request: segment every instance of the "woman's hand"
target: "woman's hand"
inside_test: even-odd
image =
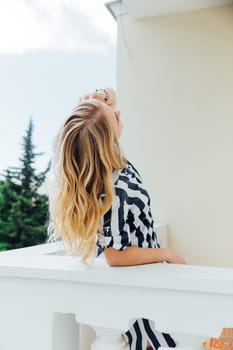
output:
[[[95,91],[82,96],[80,99],[80,102],[90,99],[97,99],[100,101],[105,103],[110,106],[114,109],[116,108],[116,93],[114,89],[112,88],[105,88],[101,89],[98,89]]]
[[[182,257],[177,254],[172,250],[168,248],[160,248],[164,250],[164,257],[166,258],[163,260],[169,263],[180,264],[186,264],[186,263],[183,257]]]

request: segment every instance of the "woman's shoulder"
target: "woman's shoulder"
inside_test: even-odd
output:
[[[141,183],[141,177],[138,171],[134,165],[129,161],[127,160],[125,165],[122,169],[115,172],[114,172],[113,176],[114,186],[117,187],[125,187],[125,184],[134,183],[134,184],[139,183]]]
[[[134,165],[129,161],[127,161],[127,167],[130,172],[137,175],[137,176],[141,177],[138,171]]]

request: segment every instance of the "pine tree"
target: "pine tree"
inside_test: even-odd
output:
[[[44,171],[37,173],[35,167],[35,158],[43,154],[34,152],[35,147],[32,142],[33,130],[33,123],[30,119],[29,125],[23,138],[22,149],[22,155],[19,161],[19,167],[11,167],[5,171],[3,178],[0,182],[0,250],[10,249],[34,245],[45,242],[47,236],[48,204],[48,197],[39,193],[38,190],[43,183],[50,168],[50,162]]]

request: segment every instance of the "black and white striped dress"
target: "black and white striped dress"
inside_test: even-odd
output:
[[[112,247],[117,250],[123,250],[130,246],[134,246],[148,248],[160,248],[154,228],[154,224],[151,212],[149,195],[142,182],[142,180],[138,172],[130,162],[127,162],[126,167],[113,173],[113,179],[115,194],[111,209],[106,213],[102,219],[101,228],[97,243],[97,253],[98,257],[106,248]],[[135,321],[131,328],[127,332],[122,335],[128,343],[131,350],[145,350],[149,340],[152,349],[157,350],[160,346],[171,347],[175,347],[176,345],[173,339],[169,334],[161,333],[155,330],[153,321],[144,319],[140,319]]]
[[[113,179],[115,191],[115,195],[111,209],[104,215],[101,226],[102,230],[97,243],[99,256],[103,252],[104,248],[112,247],[117,250],[123,250],[129,246],[134,246],[148,248],[158,248],[159,246],[154,228],[154,224],[151,212],[149,195],[144,186],[141,178],[138,172],[130,162],[127,162],[125,168],[115,172],[113,175]]]

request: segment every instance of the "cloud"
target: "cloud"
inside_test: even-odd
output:
[[[106,49],[106,45],[111,45],[115,44],[116,36],[116,24],[104,5],[107,0],[10,0],[0,0],[0,53],[22,53],[28,51],[39,49],[48,49],[68,51],[80,50],[85,51],[102,51]]]

